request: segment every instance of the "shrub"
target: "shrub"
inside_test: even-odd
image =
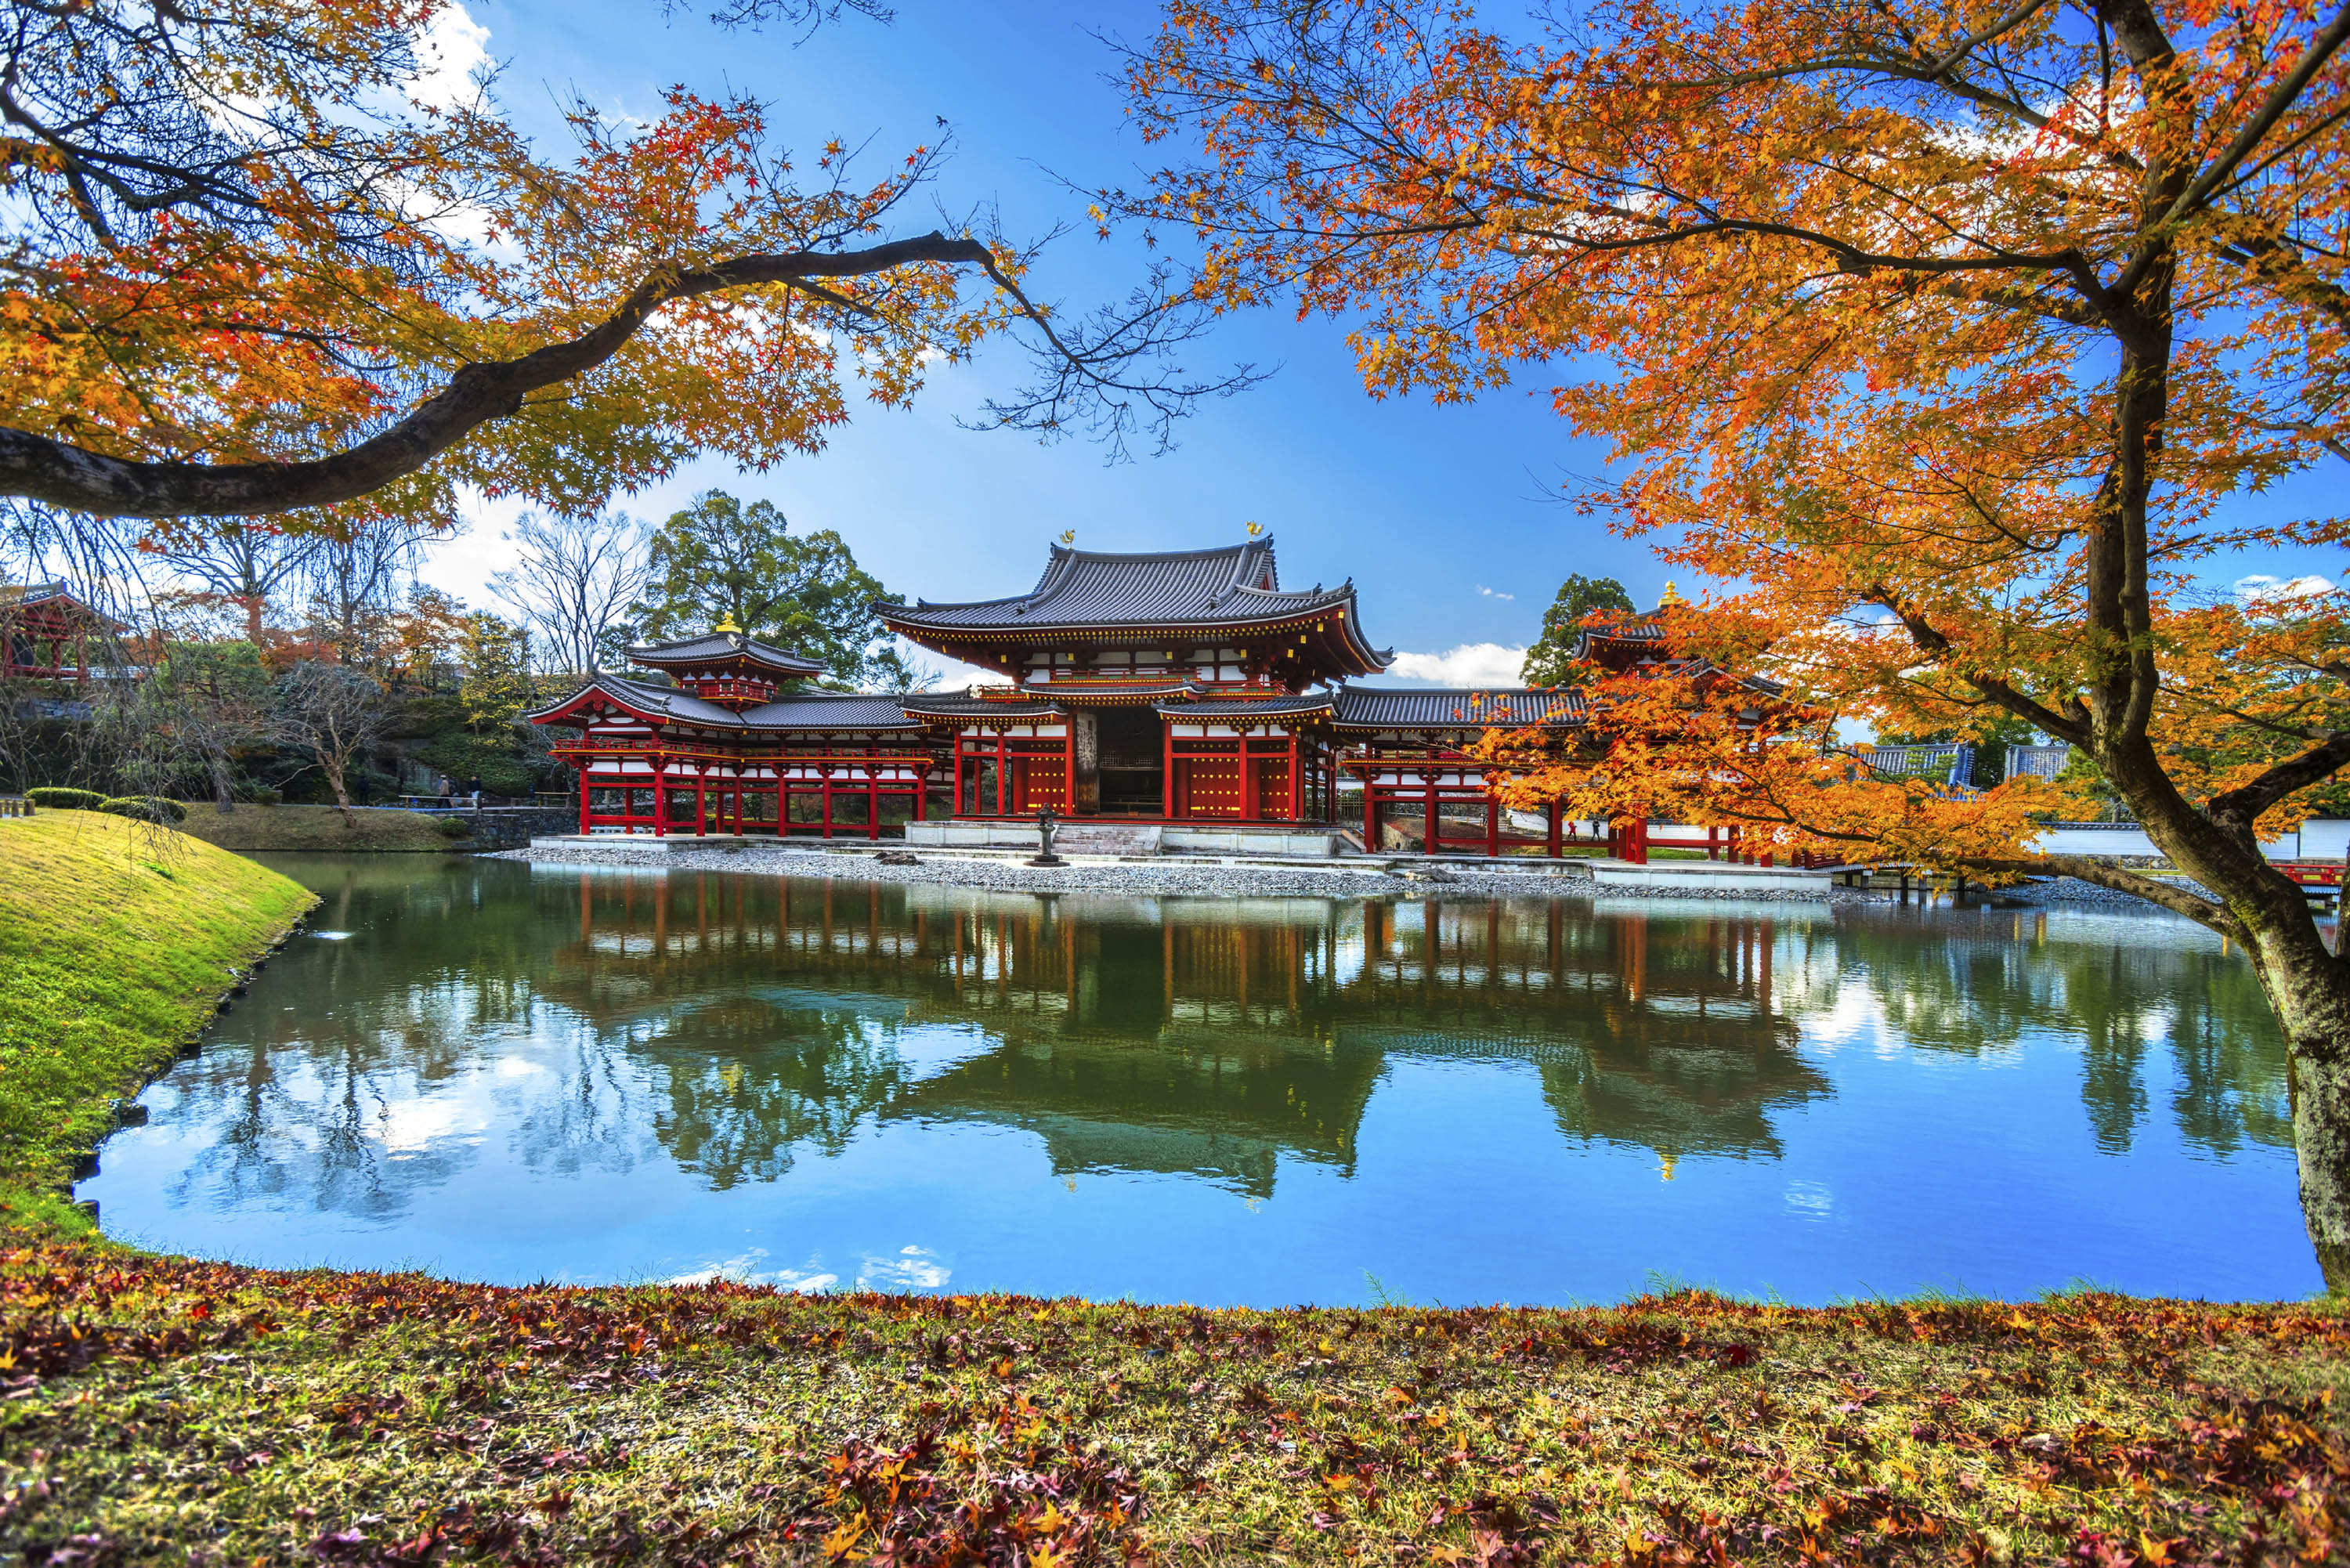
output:
[[[260,806],[273,806],[282,804],[284,797],[281,791],[273,786],[255,786],[247,792],[250,802]]]
[[[473,831],[472,824],[464,818],[451,816],[442,816],[436,821],[436,830],[442,836],[452,840],[469,836]]]
[[[187,814],[181,803],[164,797],[149,795],[104,798],[96,808],[99,811],[122,816],[167,824],[175,824],[184,821]]]
[[[107,798],[96,791],[60,786],[39,786],[26,790],[26,796],[36,807],[58,810],[102,810]]]

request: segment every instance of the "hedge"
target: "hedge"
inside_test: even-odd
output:
[[[182,803],[160,796],[126,796],[103,799],[96,808],[99,811],[121,816],[162,823],[175,824],[185,821],[187,813]]]
[[[45,809],[93,811],[104,809],[108,798],[99,792],[63,786],[39,786],[26,790],[26,796],[35,806]]]

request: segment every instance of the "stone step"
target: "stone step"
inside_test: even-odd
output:
[[[1057,853],[1131,857],[1153,857],[1160,853],[1163,830],[1159,825],[1087,823],[1080,822],[1057,825],[1054,835]]]

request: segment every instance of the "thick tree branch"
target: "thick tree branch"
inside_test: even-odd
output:
[[[582,335],[512,360],[479,362],[460,368],[442,389],[386,431],[339,453],[303,462],[129,462],[24,431],[0,427],[0,492],[102,516],[255,515],[337,504],[372,492],[421,468],[484,424],[518,411],[528,394],[577,378],[615,356],[662,305],[744,286],[783,284],[837,304],[841,298],[814,280],[864,276],[913,265],[970,265],[985,272],[1051,337],[1042,315],[996,265],[993,254],[979,241],[934,234],[851,251],[788,253],[742,257],[644,281],[605,320]]]
[[[2027,720],[2045,732],[2076,745],[2085,745],[2088,740],[2086,727],[2059,713],[2002,680],[1975,672],[1960,670],[1951,672],[1970,684],[1991,701]],[[1951,652],[1951,641],[1886,586],[1873,589],[1866,597],[1898,617],[1918,649],[1940,659]]]
[[[2211,798],[2205,808],[2214,822],[2226,828],[2249,832],[2260,814],[2298,790],[2323,781],[2350,763],[2350,732],[2333,735],[2292,758],[2279,763],[2245,784]]]
[[[2240,921],[2222,905],[2161,879],[2082,857],[2048,856],[2027,858],[1961,857],[1952,863],[1967,869],[2026,875],[2053,873],[2070,877],[2103,888],[2137,897],[2184,916],[2241,942],[2248,935]]]

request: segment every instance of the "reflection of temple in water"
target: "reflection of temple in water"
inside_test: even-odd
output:
[[[1503,1064],[1485,1076],[1569,1138],[1653,1149],[1668,1175],[1681,1158],[1776,1157],[1793,1109],[1829,1095],[1830,1054],[1851,1044],[1923,1055],[1993,1057],[2042,1039],[2077,1057],[2085,1138],[2107,1154],[2157,1133],[2215,1158],[2292,1141],[2283,1049],[2241,953],[2132,917],[1691,906],[1659,914],[1534,899],[1501,902],[1044,898],[931,888],[461,862],[433,875],[362,860],[319,882],[322,923],[366,937],[309,947],[272,971],[303,1008],[240,1008],[154,1090],[160,1123],[181,1096],[213,1117],[213,1142],[186,1167],[171,1200],[202,1187],[233,1202],[297,1205],[390,1221],[419,1194],[458,1180],[488,1146],[542,1177],[674,1166],[713,1189],[772,1182],[887,1123],[1003,1127],[1039,1142],[1054,1169],[1177,1173],[1253,1195],[1271,1191],[1284,1157],[1352,1173],[1375,1094],[1418,1095],[1451,1062]],[[1466,1119],[1446,1136],[1479,1139],[1488,1124]]]
[[[1794,1053],[1795,1029],[1772,1012],[1773,920],[1727,914],[1657,920],[1548,900],[1493,904],[1045,898],[926,887],[672,875],[662,878],[542,867],[533,884],[541,899],[566,883],[577,904],[578,940],[541,980],[543,992],[609,1027],[628,1018],[631,1048],[663,1064],[672,1104],[661,1119],[677,1158],[722,1183],[780,1172],[794,1141],[835,1147],[861,1117],[987,1123],[1035,1133],[1058,1172],[1106,1169],[1201,1175],[1252,1194],[1269,1194],[1283,1154],[1351,1170],[1365,1108],[1392,1062],[1454,1058],[1523,1060],[1567,1136],[1648,1146],[1661,1156],[1775,1154],[1770,1111],[1828,1092],[1826,1083]],[[911,1025],[960,1043],[950,1060],[908,1062]]]

